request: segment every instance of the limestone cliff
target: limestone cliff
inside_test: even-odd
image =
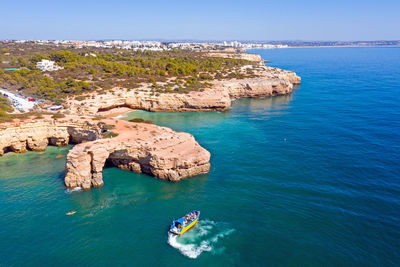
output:
[[[27,151],[27,149],[35,151],[45,150],[48,145],[64,146],[71,142],[72,143],[79,143],[83,141],[89,141],[99,138],[101,130],[94,124],[87,122],[79,121],[65,121],[45,120],[36,122],[22,123],[15,125],[10,124],[1,128],[0,129],[0,156],[9,151],[20,153]]]
[[[111,165],[137,172],[142,172],[164,180],[178,181],[182,178],[208,172],[210,167],[210,153],[199,145],[191,134],[180,132],[176,132],[168,128],[142,123],[133,123],[120,120],[107,119],[100,121],[90,121],[74,116],[69,116],[65,120],[59,121],[49,119],[12,124],[8,123],[0,127],[0,156],[9,151],[20,153],[30,150],[37,151],[46,149],[47,145],[61,146],[70,143],[78,143],[67,154],[65,183],[68,188],[81,187],[88,190],[93,186],[103,186],[102,171],[107,159]],[[102,134],[106,129],[108,125],[118,136],[111,138],[102,138]]]
[[[99,186],[103,185],[102,174],[102,170],[107,161],[113,165],[136,172],[142,172],[164,180],[174,181],[178,181],[183,178],[203,173],[208,172],[210,167],[209,161],[210,157],[210,153],[199,145],[195,140],[193,136],[187,133],[175,132],[168,128],[152,125],[132,123],[118,121],[117,128],[122,128],[126,130],[118,136],[111,139],[102,139],[77,145],[70,151],[67,157],[65,182],[66,186],[71,188],[78,187],[88,189],[92,186]]]
[[[212,57],[228,58],[237,59],[242,59],[262,64],[263,61],[262,60],[261,56],[257,54],[247,53],[226,52],[223,51],[210,51],[206,53],[207,56]]]
[[[99,94],[94,94],[84,100],[80,101],[69,99],[67,102],[69,109],[78,114],[89,114],[94,115],[98,112],[118,107],[126,107],[150,111],[169,111],[173,112],[192,111],[203,111],[226,110],[230,108],[232,98],[247,97],[259,97],[288,94],[292,92],[294,84],[300,83],[300,78],[293,72],[283,70],[264,66],[244,66],[243,71],[247,68],[251,68],[255,75],[253,78],[222,80],[213,81],[213,86],[202,91],[193,91],[187,94],[171,93],[164,93],[157,95],[153,94],[146,86],[132,90],[128,90],[124,88],[114,88],[113,93]]]
[[[291,93],[293,89],[293,84],[300,84],[300,78],[294,72],[286,71],[278,68],[274,68],[263,66],[259,66],[256,70],[257,77],[253,78],[235,79],[219,81],[215,82],[214,88],[223,91],[228,92],[229,96],[234,99],[239,98],[261,97],[277,95],[283,95]]]

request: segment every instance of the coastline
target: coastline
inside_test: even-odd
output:
[[[188,177],[207,172],[210,167],[209,161],[210,153],[198,144],[191,134],[180,132],[176,132],[168,128],[145,123],[138,123],[115,119],[98,119],[94,117],[67,116],[61,119],[53,119],[49,117],[41,119],[31,119],[23,121],[4,123],[0,129],[0,156],[8,152],[24,153],[28,150],[35,151],[45,151],[48,145],[59,146],[76,145],[68,152],[66,166],[65,185],[69,188],[81,187],[86,190],[92,187],[103,186],[102,173],[106,160],[112,162],[114,166],[136,172],[143,172],[163,180],[176,181]]]
[[[220,53],[216,56],[237,57],[243,57],[257,62],[258,66],[245,66],[243,70],[250,69],[256,73],[255,77],[250,78],[215,81],[212,87],[200,92],[195,91],[187,94],[172,93],[168,94],[150,95],[146,86],[132,91],[121,88],[111,94],[93,94],[90,98],[79,101],[73,99],[67,102],[64,118],[52,119],[49,114],[42,119],[15,120],[9,123],[5,123],[0,132],[1,140],[0,147],[1,155],[8,151],[22,153],[28,150],[39,151],[45,150],[47,145],[64,146],[70,143],[76,144],[68,153],[66,165],[65,185],[69,188],[79,187],[85,189],[103,185],[102,172],[105,162],[112,162],[114,166],[136,172],[143,172],[164,180],[178,181],[184,178],[208,172],[210,168],[210,153],[199,145],[191,134],[174,132],[170,129],[144,123],[129,122],[119,119],[134,110],[185,112],[194,111],[217,111],[229,109],[233,100],[240,98],[256,98],[277,95],[286,95],[292,92],[294,85],[299,84],[301,79],[293,72],[265,66],[260,56],[255,54]],[[77,115],[67,115],[71,113]]]
[[[103,112],[112,113],[114,108],[125,108],[143,110],[154,112],[188,112],[221,111],[230,109],[232,99],[254,97],[264,97],[268,96],[290,94],[296,84],[300,84],[301,78],[293,72],[265,66],[261,61],[257,61],[259,65],[255,67],[244,67],[244,69],[250,69],[255,73],[255,77],[239,79],[234,79],[216,80],[212,86],[201,91],[193,91],[186,94],[174,93],[161,93],[156,95],[148,91],[149,84],[130,90],[126,88],[113,88],[113,93],[97,94],[88,94],[86,99],[82,100],[77,100],[73,98],[67,100],[66,104],[71,112],[75,114],[93,115],[99,115]]]
[[[399,53],[394,49],[305,49],[256,51],[272,61],[273,66],[294,70],[302,75],[304,82],[299,89],[286,96],[242,99],[233,102],[231,111],[223,112],[158,113],[140,111],[129,115],[129,119],[140,117],[179,132],[191,132],[200,145],[211,152],[211,172],[175,183],[156,179],[148,175],[106,166],[103,171],[104,187],[89,190],[67,189],[64,184],[65,164],[71,145],[64,147],[49,146],[45,152],[10,153],[0,159],[0,197],[2,202],[3,222],[2,258],[5,265],[26,265],[27,259],[31,265],[89,265],[94,262],[104,266],[127,265],[158,266],[161,261],[181,265],[245,266],[249,264],[279,266],[283,262],[294,262],[304,265],[369,265],[392,266],[400,257],[397,248],[399,217],[395,212],[399,202],[398,158],[397,147],[399,136],[395,128],[398,123]],[[171,240],[166,234],[171,220],[191,209],[202,210],[202,216],[199,225],[182,238]],[[70,211],[77,211],[72,217],[64,215]],[[248,231],[249,224],[254,226],[253,231]]]
[[[390,47],[388,48],[395,47],[400,47],[400,45],[394,45],[376,46],[355,46],[357,45],[351,46],[344,46],[346,45],[341,46],[337,45],[339,46],[290,46],[283,48],[271,48],[274,49],[282,49],[305,48],[347,48],[345,47],[354,48],[381,48]],[[254,50],[270,50],[268,49],[257,48],[253,48],[251,49],[246,49],[246,52]]]

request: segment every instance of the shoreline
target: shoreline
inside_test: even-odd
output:
[[[383,48],[387,47],[394,48],[399,47],[400,49],[400,45],[389,45],[385,46],[290,46],[283,48],[271,48],[274,49],[284,49],[303,48],[347,48],[345,47],[352,48]],[[244,51],[248,52],[249,50],[251,54],[251,50],[272,50],[267,48],[266,49],[262,48],[255,48],[253,49],[247,49]]]
[[[65,111],[59,114],[30,117],[27,121],[14,119],[0,129],[0,155],[10,151],[22,153],[28,150],[43,151],[48,145],[63,146],[72,143],[76,145],[67,153],[65,184],[68,188],[80,187],[86,190],[103,185],[102,171],[106,161],[122,169],[148,174],[162,180],[179,181],[184,178],[205,173],[210,170],[210,152],[201,147],[190,133],[176,132],[171,129],[151,124],[125,121],[121,119],[134,110],[142,110],[154,112],[196,112],[229,110],[233,100],[240,98],[256,98],[290,94],[296,85],[300,84],[301,78],[291,71],[265,66],[261,57],[256,54],[218,53],[218,57],[243,58],[254,61],[255,64],[242,66],[239,71],[252,74],[242,78],[216,79],[208,88],[183,94],[177,93],[162,93],[155,94],[148,90],[149,84],[132,90],[128,88],[113,88],[112,92],[100,94],[93,93],[83,100],[67,99]]]
[[[95,93],[89,94],[84,100],[67,99],[66,104],[68,109],[75,114],[91,115],[93,116],[105,114],[108,116],[111,114],[120,115],[126,110],[142,110],[154,112],[194,112],[217,111],[229,110],[231,106],[231,100],[239,98],[253,98],[290,94],[295,86],[301,82],[301,78],[291,71],[266,66],[259,61],[259,65],[250,67],[245,66],[242,71],[249,69],[254,73],[253,76],[240,79],[234,78],[214,81],[213,85],[200,91],[192,91],[186,94],[174,93],[162,93],[154,94],[148,90],[149,85],[146,84],[141,87],[130,90],[128,88],[118,87],[114,88],[112,93],[97,94]],[[114,110],[115,108],[122,109],[122,111]]]
[[[210,168],[210,154],[207,150],[200,146],[191,134],[183,132],[177,132],[169,128],[152,124],[131,122],[112,118],[100,119],[94,117],[67,116],[60,119],[53,119],[48,116],[41,119],[28,119],[24,121],[3,123],[0,129],[0,156],[8,152],[23,153],[27,151],[44,151],[50,145],[59,147],[74,144],[68,153],[66,161],[66,172],[64,181],[67,188],[81,187],[86,190],[103,185],[102,171],[107,161],[119,168],[136,172],[148,174],[162,180],[179,181],[184,178],[193,176],[208,172]]]

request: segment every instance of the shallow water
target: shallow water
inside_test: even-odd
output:
[[[301,49],[257,50],[271,65],[295,71],[302,77],[302,84],[292,95],[258,99],[241,99],[233,102],[232,110],[225,112],[193,113],[150,113],[138,111],[129,114],[130,118],[139,117],[150,119],[161,125],[192,133],[201,145],[212,153],[210,173],[175,183],[160,181],[148,176],[112,168],[104,169],[104,187],[87,192],[66,190],[63,184],[65,157],[56,159],[57,154],[66,155],[68,148],[49,147],[45,154],[31,152],[21,155],[10,153],[0,159],[0,265],[10,266],[67,265],[82,266],[86,265],[107,266],[113,265],[174,266],[181,264],[222,266],[231,265],[275,266],[366,265],[397,266],[400,262],[400,155],[400,48],[301,48]],[[172,220],[198,208],[202,213],[198,225],[181,237],[170,236],[167,231]],[[72,209],[78,211],[73,217],[64,214]]]

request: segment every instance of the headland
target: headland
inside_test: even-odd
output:
[[[290,94],[296,84],[300,84],[300,78],[293,72],[265,66],[260,56],[255,54],[212,51],[190,53],[179,51],[164,53],[127,53],[117,50],[111,52],[97,51],[63,51],[54,50],[47,55],[39,54],[25,54],[30,62],[44,62],[34,65],[27,63],[27,67],[8,72],[0,71],[0,85],[36,103],[34,110],[28,113],[18,109],[14,100],[10,103],[6,94],[0,103],[2,108],[0,131],[0,155],[10,151],[20,153],[30,150],[37,151],[44,150],[48,145],[63,146],[70,144],[76,144],[68,153],[66,161],[65,185],[70,188],[80,187],[86,189],[103,185],[102,172],[104,166],[111,165],[136,172],[142,172],[163,180],[178,181],[184,178],[208,172],[210,168],[210,153],[199,145],[190,133],[176,132],[168,128],[156,126],[139,118],[132,121],[126,121],[115,118],[107,118],[135,109],[157,112],[223,111],[230,109],[231,101],[238,98],[261,97]],[[50,69],[41,70],[43,63],[54,59]]]

